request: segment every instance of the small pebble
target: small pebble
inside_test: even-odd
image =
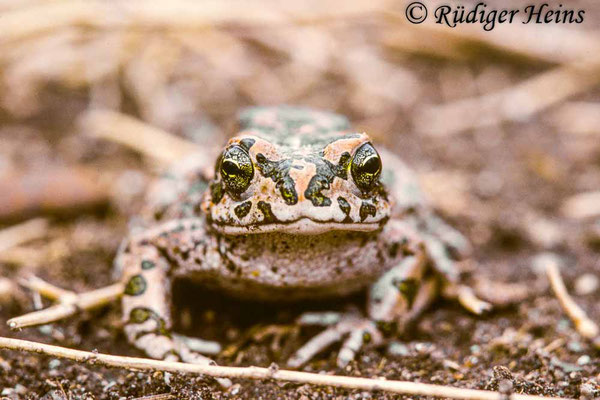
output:
[[[117,384],[117,382],[113,380],[110,380],[109,382],[108,380],[104,386],[104,391],[106,391]]]
[[[588,383],[582,383],[580,387],[580,392],[581,398],[585,400],[592,399],[594,395],[594,389],[592,385]]]
[[[560,269],[563,265],[563,261],[556,253],[548,252],[542,252],[533,257],[532,261],[531,266],[533,270],[536,274],[545,276],[545,272],[547,265],[552,264],[556,264]]]
[[[555,357],[552,357],[550,361],[551,364],[556,367],[567,373],[569,373],[576,372],[581,370],[581,367],[571,363],[565,362]]]
[[[474,356],[470,356],[466,358],[465,365],[468,367],[472,367],[478,364],[479,362],[479,361],[478,357]]]
[[[597,275],[590,273],[585,273],[576,279],[574,286],[575,292],[578,295],[588,295],[593,293],[597,291],[600,285],[600,280]]]
[[[577,363],[579,365],[585,365],[589,364],[591,360],[590,356],[586,355],[582,355],[582,356],[578,358]]]
[[[560,226],[556,221],[550,219],[534,216],[525,219],[525,229],[530,240],[535,244],[542,248],[549,249],[557,246],[564,242],[564,233]]]
[[[22,395],[26,393],[28,389],[24,386],[20,384],[16,384],[14,388],[4,388],[0,394],[0,395],[5,396]],[[20,397],[21,396],[17,397],[20,398]]]
[[[52,334],[52,326],[50,325],[41,325],[43,326],[39,326],[38,329],[43,335],[51,336]]]
[[[557,329],[559,332],[563,332],[565,333],[569,332],[571,328],[571,321],[565,318],[561,318],[557,323]]]
[[[0,369],[6,372],[10,371],[12,368],[10,364],[4,359],[0,357]]]
[[[409,350],[407,346],[401,343],[397,342],[393,342],[389,344],[387,351],[390,355],[399,356],[408,356],[409,354]]]
[[[232,386],[229,392],[230,392],[231,395],[235,396],[239,394],[241,390],[241,386],[240,384],[236,384]]]
[[[495,196],[502,190],[504,183],[502,177],[497,173],[493,171],[482,171],[477,175],[475,182],[475,187],[477,194],[484,198],[490,198]]]
[[[24,386],[20,384],[16,384],[14,389],[16,394],[21,394],[21,395],[26,393],[27,392],[27,388]]]
[[[577,341],[570,341],[567,345],[568,349],[573,352],[578,353],[579,353],[583,351],[583,347],[581,343]]]
[[[55,389],[48,392],[42,397],[41,396],[40,400],[66,400],[66,399],[60,390]]]
[[[460,365],[457,363],[451,360],[446,359],[444,360],[443,361],[443,365],[445,368],[457,371],[460,370]]]
[[[434,345],[430,343],[416,343],[414,347],[417,352],[421,354],[427,354],[431,353],[434,349]]]
[[[6,278],[0,277],[0,304],[8,304],[14,300],[16,288],[14,282]]]
[[[49,363],[48,365],[50,369],[54,369],[58,368],[61,364],[60,360],[56,359],[52,359]]]

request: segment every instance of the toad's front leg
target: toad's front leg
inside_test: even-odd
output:
[[[117,258],[117,268],[122,271],[125,289],[122,301],[124,328],[128,341],[154,359],[179,360],[186,362],[205,364],[215,362],[193,351],[178,337],[174,336],[171,331],[172,322],[170,315],[170,271],[178,261],[176,253],[180,252],[182,247],[177,246],[178,241],[184,242],[182,235],[195,235],[196,243],[201,246],[203,231],[190,229],[196,226],[193,222],[172,222],[151,230],[138,237],[131,238]]]

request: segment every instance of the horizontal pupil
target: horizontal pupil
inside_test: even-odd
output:
[[[380,168],[380,163],[378,158],[376,157],[370,157],[363,165],[363,171],[367,173],[374,174],[378,172]]]
[[[235,175],[239,173],[239,169],[236,163],[227,160],[223,162],[222,167],[223,172],[224,172],[228,175]]]

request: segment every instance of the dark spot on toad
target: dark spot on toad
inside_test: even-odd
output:
[[[144,260],[141,262],[141,266],[142,270],[147,270],[152,269],[156,267],[156,264],[153,262],[148,260]]]
[[[247,151],[254,145],[255,141],[253,138],[243,138],[245,139],[241,139],[239,143],[241,147],[245,149]]]
[[[144,331],[136,333],[136,339],[143,336],[151,333],[164,336],[170,337],[170,333],[167,327],[165,320],[159,316],[156,312],[148,308],[144,307],[137,307],[132,309],[129,316],[129,323],[140,324],[145,322],[151,319],[155,321],[157,325],[154,330]]]
[[[278,161],[273,161],[269,160],[261,153],[256,155],[257,167],[263,176],[271,179],[275,184],[286,204],[293,205],[297,203],[298,197],[295,187],[295,183],[289,173],[291,168],[295,168],[299,169],[299,167],[292,165],[293,159],[285,159]]]
[[[224,193],[223,187],[222,187],[221,183],[217,182],[213,182],[210,186],[211,195],[211,199],[214,204],[216,204],[220,202],[223,197]]]
[[[245,202],[240,204],[234,208],[234,211],[237,217],[240,219],[244,218],[249,213],[251,209],[252,203],[251,201],[247,201]]]
[[[346,180],[348,167],[351,156],[348,152],[344,152],[340,157],[337,165],[335,165],[324,158],[322,153],[318,155],[312,155],[305,158],[305,160],[312,163],[316,166],[316,173],[311,179],[305,191],[305,197],[311,201],[314,206],[319,207],[331,206],[331,199],[322,194],[322,190],[328,190],[335,177]]]
[[[411,308],[417,293],[419,285],[417,280],[413,278],[408,278],[403,280],[395,279],[392,283],[398,290],[406,300],[409,308]]]
[[[373,204],[363,201],[360,208],[359,213],[361,220],[362,221],[363,221],[369,216],[375,217],[376,213],[376,208]]]
[[[399,242],[395,242],[389,247],[388,252],[388,253],[391,258],[395,258],[397,256],[399,248],[400,248],[400,244]]]
[[[278,221],[272,211],[271,206],[269,203],[263,201],[259,201],[257,204],[257,208],[261,211],[264,217],[262,222],[265,223],[271,223],[276,222]]]
[[[147,285],[146,281],[142,275],[136,275],[130,278],[125,287],[124,294],[131,296],[137,296],[142,294],[146,291]]]

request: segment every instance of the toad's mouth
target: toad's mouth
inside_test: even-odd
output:
[[[222,234],[233,235],[268,233],[278,232],[290,234],[312,235],[316,235],[335,230],[347,231],[371,232],[382,228],[388,218],[383,220],[365,223],[357,223],[349,222],[347,223],[335,221],[317,221],[304,217],[293,221],[245,225],[229,225],[212,223],[213,228]]]

